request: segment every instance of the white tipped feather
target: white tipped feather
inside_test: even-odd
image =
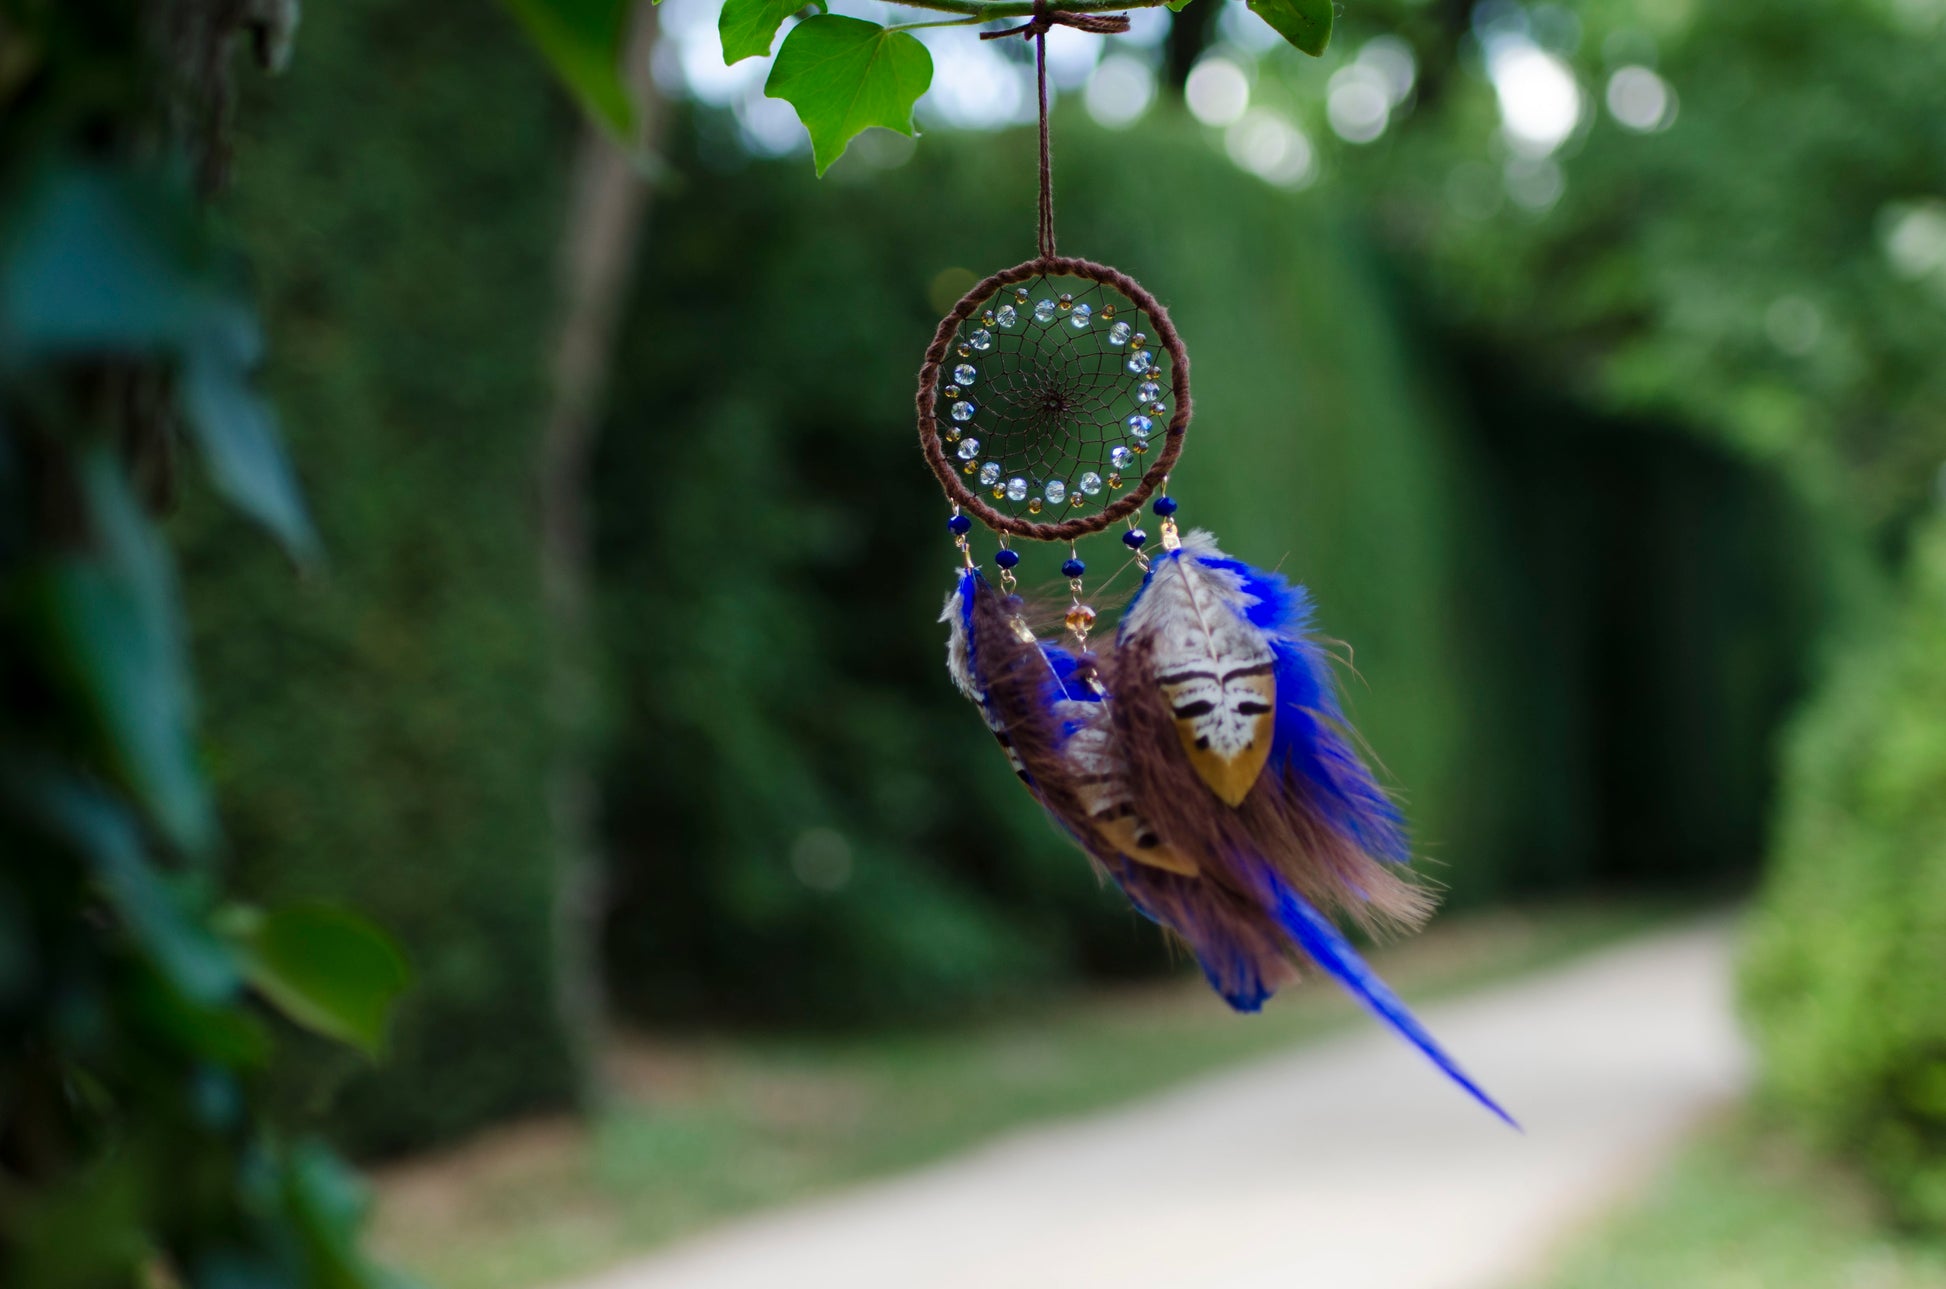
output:
[[[956,687],[969,700],[984,707],[986,699],[973,674],[969,639],[965,627],[960,584],[956,582],[955,587],[948,595],[939,621],[949,624],[947,663],[949,673]]]
[[[1148,638],[1157,682],[1171,709],[1182,744],[1199,777],[1228,805],[1238,806],[1250,792],[1271,754],[1276,692],[1274,651],[1264,633],[1247,619],[1253,600],[1237,572],[1204,564],[1202,557],[1224,558],[1209,533],[1198,530],[1184,538],[1181,548],[1158,557],[1148,583],[1125,615],[1118,637],[1125,642]]]
[[[963,598],[965,582],[961,580],[947,597],[940,621],[949,624],[947,663],[949,673],[957,689],[980,709],[983,718],[1002,749],[1014,773],[1025,783],[1030,782],[1030,777],[1003,723],[993,709],[987,691],[980,683],[973,669],[972,646],[966,630]]]

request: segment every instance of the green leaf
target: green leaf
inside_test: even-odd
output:
[[[348,1043],[375,1057],[382,1053],[392,1008],[410,979],[402,954],[389,936],[356,914],[330,905],[301,905],[264,913],[233,911],[228,914],[230,930],[244,950],[246,979],[258,992],[296,1022],[316,1032]]]
[[[9,1203],[7,1264],[9,1284],[39,1287],[139,1284],[156,1257],[152,1229],[154,1201],[144,1175],[145,1158],[124,1144],[84,1167],[69,1167],[35,1186],[16,1185]]]
[[[117,769],[170,839],[190,855],[207,851],[215,836],[214,814],[195,754],[191,689],[173,572],[166,552],[115,463],[99,449],[83,458],[80,469],[82,494],[99,554],[97,560],[69,556],[54,567],[47,580],[47,616],[56,657],[78,684]]]
[[[233,1068],[262,1068],[271,1057],[272,1039],[264,1023],[248,1009],[238,1005],[234,990],[241,983],[233,965],[225,964],[229,990],[221,1002],[200,1001],[189,997],[159,970],[136,975],[125,994],[132,1014],[140,1018],[151,1034],[165,1037],[176,1049],[206,1061]],[[212,946],[234,963],[235,950],[217,941]]]
[[[411,1280],[373,1262],[359,1249],[358,1233],[370,1206],[366,1185],[321,1142],[303,1141],[288,1149],[281,1175],[286,1207],[301,1241],[308,1272],[303,1282],[321,1289],[419,1289]]]
[[[765,57],[769,55],[778,30],[785,19],[807,7],[806,0],[725,0],[719,16],[719,30],[725,64],[733,64],[749,57]],[[822,0],[809,0],[821,14],[828,11],[828,5]]]
[[[213,280],[213,256],[183,185],[158,174],[132,174],[101,168],[62,165],[38,173],[18,202],[0,242],[0,361],[11,363],[111,353],[181,352],[218,319],[239,307]]]
[[[1248,7],[1300,51],[1319,57],[1328,45],[1334,20],[1334,0],[1247,0]]]
[[[160,976],[192,1006],[214,1007],[233,1000],[240,983],[234,952],[184,907],[184,899],[151,865],[134,821],[121,803],[94,787],[63,775],[15,771],[4,779],[7,795],[85,857],[98,884],[135,941],[144,946]]]
[[[273,412],[249,382],[246,369],[212,358],[192,359],[181,379],[180,395],[189,424],[204,455],[215,487],[231,502],[270,531],[296,560],[309,561],[317,556],[318,544],[292,467],[283,447]]]
[[[932,60],[924,45],[907,33],[889,31],[865,20],[826,14],[805,19],[787,35],[767,81],[766,95],[791,102],[812,138],[817,171],[821,176],[843,153],[851,139],[871,126],[883,126],[913,136],[912,106],[931,84]]]
[[[563,83],[591,115],[619,138],[632,136],[634,112],[620,73],[631,0],[502,0],[527,30],[529,36]]]
[[[0,241],[0,364],[54,361],[112,353],[168,357],[180,366],[179,399],[220,492],[277,536],[295,559],[309,559],[317,549],[306,511],[268,409],[253,389],[249,375],[262,358],[262,337],[253,311],[227,277],[183,186],[160,174],[125,174],[82,167],[59,167],[41,174]]]
[[[1173,12],[1179,12],[1189,4],[1192,0],[1165,0],[1166,6]]]

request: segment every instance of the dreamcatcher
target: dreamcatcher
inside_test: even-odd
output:
[[[1191,417],[1188,356],[1163,307],[1132,278],[1107,266],[1055,254],[1044,40],[1056,22],[1098,32],[1125,29],[1127,19],[1037,11],[1031,23],[987,38],[1021,34],[1035,43],[1040,89],[1039,255],[978,282],[940,323],[920,373],[917,406],[920,443],[953,508],[948,523],[963,565],[945,607],[952,681],[981,712],[1017,774],[1043,808],[1145,915],[1179,937],[1232,1008],[1251,1013],[1306,963],[1334,978],[1495,1114],[1513,1120],[1457,1066],[1333,924],[1338,916],[1373,930],[1417,927],[1431,911],[1428,895],[1407,876],[1408,843],[1399,814],[1358,752],[1304,588],[1227,556],[1206,531],[1181,532],[1167,484]],[[1076,539],[1117,525],[1143,576],[1109,641],[1097,644]],[[1016,591],[1014,539],[1068,543],[1066,608],[1058,638],[1043,638],[1031,624],[1039,616]],[[999,537],[991,582],[975,561],[971,535],[976,519]],[[1155,543],[1138,523],[1145,500],[1158,523]]]

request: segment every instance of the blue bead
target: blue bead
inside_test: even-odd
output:
[[[1001,548],[996,552],[995,559],[996,564],[1003,569],[1012,569],[1019,563],[1020,557],[1018,552],[1009,548]]]
[[[1167,495],[1163,495],[1156,498],[1152,504],[1152,509],[1155,514],[1162,517],[1167,517],[1175,513],[1178,507],[1177,501]]]
[[[1063,576],[1071,579],[1082,577],[1086,571],[1084,562],[1076,558],[1072,558],[1064,562],[1061,569]]]
[[[947,525],[950,532],[956,535],[964,535],[971,531],[972,523],[971,518],[963,514],[955,514],[948,520]]]
[[[1147,540],[1147,534],[1141,529],[1131,529],[1124,533],[1122,539],[1125,545],[1133,549],[1140,549]]]

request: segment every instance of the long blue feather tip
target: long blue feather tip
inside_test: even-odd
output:
[[[1516,1131],[1522,1131],[1520,1124],[1457,1065],[1388,985],[1365,963],[1342,933],[1327,919],[1275,876],[1271,875],[1279,921],[1313,962],[1331,975],[1359,1001],[1413,1045],[1479,1103]]]

